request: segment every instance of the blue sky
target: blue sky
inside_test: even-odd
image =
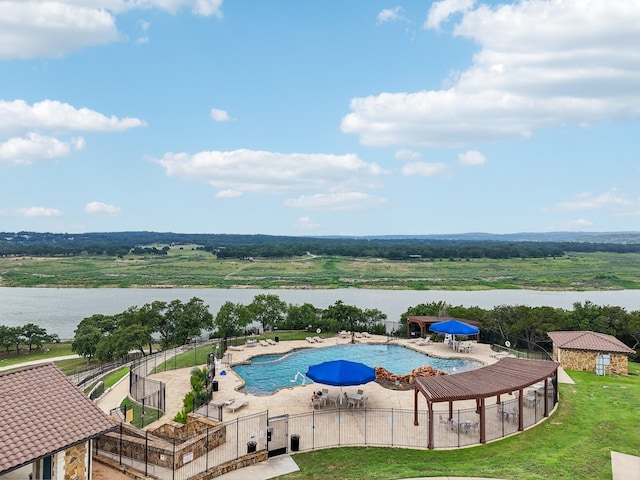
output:
[[[256,233],[280,235],[410,235],[477,232],[503,233],[565,231],[640,231],[640,2],[625,0],[534,0],[514,2],[459,0],[395,2],[371,0],[278,1],[188,0],[0,0],[0,231],[102,232],[143,230],[188,233]]]

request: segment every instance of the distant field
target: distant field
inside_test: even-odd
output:
[[[343,288],[452,289],[460,290],[479,289],[549,289],[567,290],[640,289],[640,254],[592,253],[570,254],[563,257],[544,259],[505,259],[387,261],[389,260],[309,256],[292,259],[243,261],[239,260],[219,260],[209,253],[189,247],[173,247],[166,257],[129,255],[123,258],[93,256],[42,258],[0,258],[0,286],[13,287],[205,287],[226,288],[243,287],[266,288]]]

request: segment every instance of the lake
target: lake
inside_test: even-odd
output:
[[[141,306],[156,300],[167,301],[178,299],[185,302],[194,297],[202,299],[209,307],[214,316],[225,302],[248,304],[257,294],[275,294],[288,303],[300,305],[307,302],[319,308],[325,308],[339,300],[363,309],[376,308],[386,314],[388,330],[396,328],[400,317],[408,308],[419,304],[443,301],[453,306],[476,307],[490,309],[498,305],[548,306],[570,310],[575,302],[589,301],[598,305],[622,306],[629,311],[640,310],[640,291],[634,290],[576,292],[572,291],[498,290],[466,291],[436,291],[353,289],[275,289],[271,290],[253,289],[133,289],[101,288],[93,289],[71,288],[20,288],[0,287],[0,325],[17,326],[33,323],[41,326],[49,332],[58,334],[61,339],[73,339],[75,328],[81,320],[94,314],[110,315],[122,312],[132,306]]]

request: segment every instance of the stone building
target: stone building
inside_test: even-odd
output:
[[[553,360],[559,362],[563,368],[571,370],[592,371],[601,374],[615,373],[628,375],[628,355],[635,353],[635,351],[611,335],[589,331],[557,331],[547,333],[553,343]]]
[[[22,467],[31,465],[31,477],[35,480],[47,479],[56,480],[87,480],[92,478],[92,440],[116,428],[117,424],[105,414],[51,362],[0,375],[0,477]]]

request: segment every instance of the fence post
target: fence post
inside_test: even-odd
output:
[[[122,443],[123,439],[123,424],[124,423],[120,422],[120,429],[119,448],[119,465],[122,465],[122,451],[123,447]],[[126,417],[126,405],[125,407],[125,419]]]
[[[148,476],[148,431],[145,431],[145,477]]]

